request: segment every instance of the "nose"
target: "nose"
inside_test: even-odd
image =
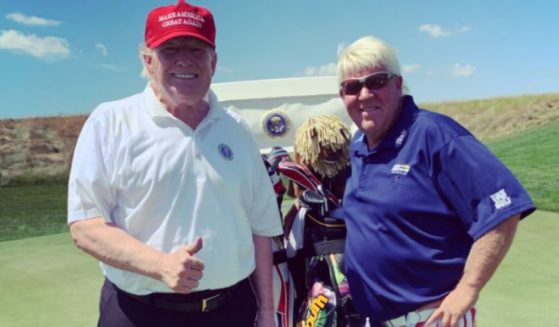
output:
[[[189,49],[185,49],[183,48],[177,53],[176,60],[176,65],[180,67],[188,67],[192,62],[192,58]]]
[[[180,67],[186,67],[191,63],[191,59],[186,55],[182,54],[178,56],[177,55],[176,61],[176,65]]]
[[[188,65],[187,61],[183,60],[182,58],[178,58],[176,62],[176,65],[179,67],[187,67]]]
[[[359,101],[360,100],[365,100],[374,97],[375,95],[374,91],[373,91],[369,89],[364,85],[362,85],[361,89],[358,94]]]

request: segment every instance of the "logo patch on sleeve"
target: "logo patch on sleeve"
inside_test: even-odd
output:
[[[496,209],[500,209],[509,206],[512,202],[511,198],[508,195],[504,189],[502,189],[497,192],[491,195],[490,196],[490,197],[493,202]]]

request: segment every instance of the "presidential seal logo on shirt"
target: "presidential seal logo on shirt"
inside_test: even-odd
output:
[[[222,143],[223,144],[219,144],[218,149],[218,150],[222,157],[226,159],[227,160],[232,160],[234,156],[232,149],[227,145]]]
[[[288,132],[290,125],[289,119],[287,118],[287,114],[281,110],[274,110],[265,114],[262,120],[262,124],[263,128],[267,135],[271,137],[282,137]]]

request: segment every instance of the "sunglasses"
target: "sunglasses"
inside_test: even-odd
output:
[[[362,89],[364,85],[369,90],[377,90],[381,89],[386,86],[390,78],[396,76],[387,72],[378,72],[359,78],[353,79],[349,79],[345,80],[340,84],[342,92],[347,95],[357,95]]]

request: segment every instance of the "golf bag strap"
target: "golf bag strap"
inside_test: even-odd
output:
[[[315,254],[318,255],[328,255],[334,253],[344,253],[345,240],[343,239],[336,239],[334,240],[330,240],[315,242],[313,245]]]
[[[282,263],[287,262],[287,253],[285,249],[283,249],[273,253],[273,264],[276,265]]]

